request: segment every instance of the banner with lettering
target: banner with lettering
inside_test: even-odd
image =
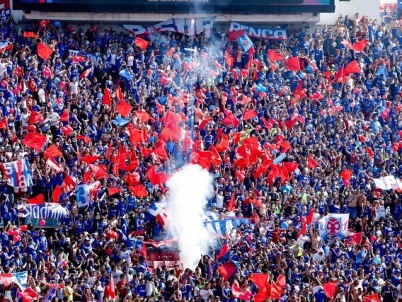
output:
[[[159,32],[170,31],[184,34],[190,36],[197,35],[204,32],[208,35],[213,27],[216,18],[214,15],[213,17],[193,18],[172,18],[162,22],[158,23],[153,26],[148,26],[123,24],[122,27],[130,32],[139,36],[143,35],[144,36],[148,35],[154,32]]]
[[[328,214],[319,220],[319,232],[321,237],[324,238],[328,236],[336,237],[340,237],[343,238],[348,236],[348,228],[349,214]]]
[[[18,216],[28,219],[60,219],[69,217],[69,210],[57,203],[44,203],[42,204],[28,204],[19,206],[18,210],[20,215]]]
[[[239,228],[242,224],[249,225],[250,223],[250,219],[246,218],[226,218],[222,220],[208,221],[204,222],[206,227],[210,232],[210,233],[219,237],[223,237],[231,233],[232,230],[235,229]]]
[[[32,177],[28,161],[26,159],[22,159],[22,160],[5,163],[2,163],[1,166],[2,170],[5,175],[10,181],[10,185],[16,188],[22,188],[31,187],[33,184]]]
[[[231,22],[230,27],[230,31],[239,31],[244,29],[246,34],[250,37],[268,39],[283,40],[287,39],[287,33],[286,29],[280,28],[275,28],[261,27],[241,24],[236,22]]]

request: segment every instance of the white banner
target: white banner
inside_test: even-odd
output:
[[[230,29],[230,31],[238,31],[244,29],[246,34],[250,37],[269,39],[283,40],[287,39],[287,33],[286,29],[278,28],[263,28],[255,26],[248,25],[244,25],[236,22],[231,22]]]
[[[331,236],[346,237],[348,234],[348,226],[349,214],[328,214],[319,220],[319,232],[321,237]]]
[[[383,177],[372,180],[374,181],[376,187],[382,190],[401,190],[402,188],[402,183],[400,179],[398,179],[391,175]]]

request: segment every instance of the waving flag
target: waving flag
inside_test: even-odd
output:
[[[31,187],[33,184],[32,177],[29,165],[27,159],[22,159],[22,160],[5,163],[1,164],[1,167],[6,177],[12,182],[9,184],[15,188],[22,188]]]
[[[125,78],[130,81],[133,79],[133,75],[126,69],[122,69],[119,73],[119,75]]]
[[[244,52],[248,52],[249,50],[253,45],[253,44],[250,38],[244,33],[243,35],[237,38],[237,41],[240,46]]]
[[[51,56],[53,53],[53,49],[45,44],[40,42],[37,47],[37,52],[38,56],[44,59],[44,60],[48,60]]]
[[[134,42],[135,44],[135,45],[144,50],[148,47],[149,43],[149,42],[139,37],[136,37]]]
[[[218,271],[225,281],[227,281],[237,272],[238,268],[236,264],[232,261],[227,261],[229,262],[226,262],[222,265],[218,267]]]
[[[319,230],[320,236],[324,238],[327,236],[339,237],[343,238],[348,236],[348,228],[349,214],[328,214],[319,220]]]
[[[37,151],[40,151],[44,145],[46,143],[47,139],[46,135],[38,134],[40,133],[28,132],[22,141],[23,144]]]
[[[373,180],[375,184],[376,187],[382,190],[397,190],[402,188],[402,184],[401,180],[395,178],[394,176],[390,175],[388,176],[387,176],[379,178],[374,178]]]

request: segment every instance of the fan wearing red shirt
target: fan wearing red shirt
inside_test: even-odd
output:
[[[116,287],[117,288],[120,299],[124,299],[128,292],[128,287],[129,285],[126,276],[123,274],[120,275],[120,280],[117,282]]]

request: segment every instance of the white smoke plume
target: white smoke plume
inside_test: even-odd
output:
[[[201,256],[207,254],[210,246],[213,246],[215,240],[206,228],[203,222],[204,210],[208,199],[213,195],[213,179],[211,174],[197,165],[189,164],[179,170],[168,180],[167,185],[169,188],[169,194],[167,204],[167,210],[169,214],[169,223],[168,228],[173,235],[177,236],[180,253],[180,260],[183,264],[185,268],[195,269]]]

